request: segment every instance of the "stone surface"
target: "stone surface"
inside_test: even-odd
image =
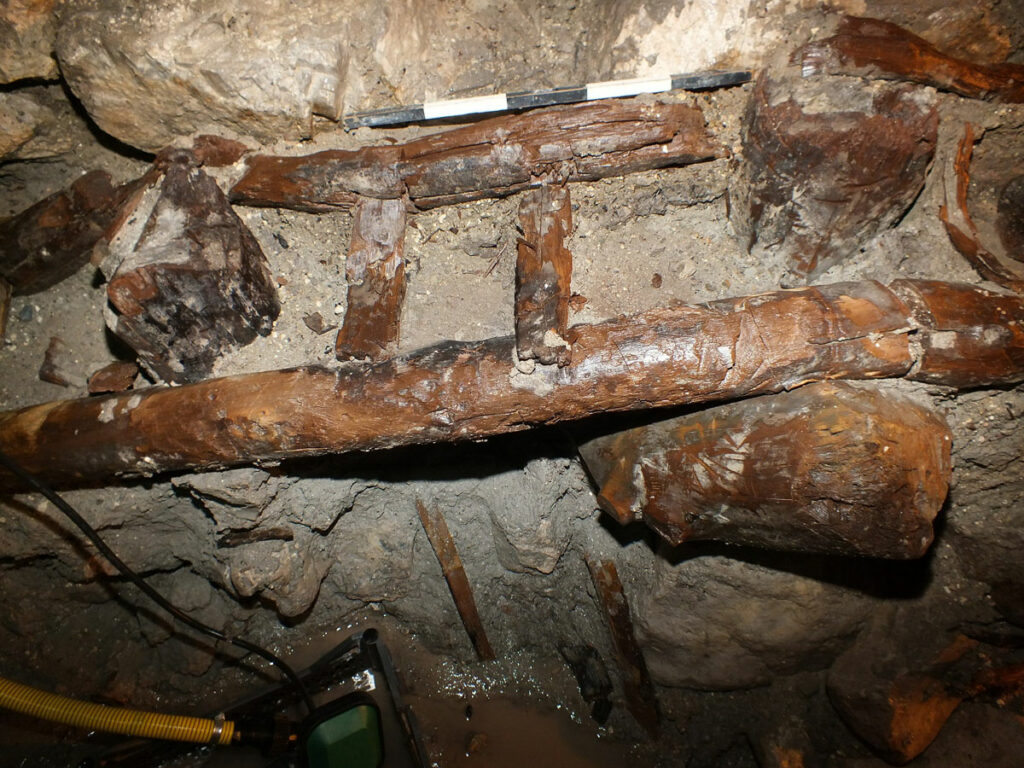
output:
[[[53,55],[56,32],[55,12],[58,0],[8,0],[0,6],[0,83],[9,83],[24,79],[54,79],[58,76],[57,63]]]
[[[637,594],[634,602],[640,639],[653,680],[659,684],[711,690],[724,690],[762,685],[774,677],[797,671],[827,667],[846,645],[872,609],[869,601],[859,594],[820,580],[821,573],[803,575],[719,555],[690,557],[677,564],[660,560],[652,564],[653,582],[647,590]]]
[[[52,103],[43,88],[32,88],[24,91],[0,92],[0,163],[16,160],[38,159],[57,156],[69,150],[72,145],[71,137],[61,133],[61,113],[69,109]]]

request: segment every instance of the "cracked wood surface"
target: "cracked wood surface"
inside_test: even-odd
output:
[[[379,361],[392,354],[399,337],[402,306],[406,289],[404,254],[406,215],[404,200],[382,200],[363,198],[356,206],[349,249],[346,260],[347,302],[343,325],[337,334],[335,352],[338,360],[363,359]]]
[[[939,416],[907,399],[841,383],[815,383],[790,392],[747,399],[585,441],[578,450],[599,488],[598,504],[624,525],[640,518],[673,546],[696,539],[776,549],[893,558],[922,557],[933,540],[932,524],[947,495],[951,472],[951,432]]]
[[[503,197],[550,181],[586,181],[657,168],[689,164],[723,156],[725,152],[706,132],[702,110],[689,105],[608,100],[488,119],[472,125],[420,138],[403,144],[366,147],[355,150],[332,150],[296,157],[257,155],[248,158],[246,173],[229,192],[232,202],[248,205],[280,207],[313,212],[352,208],[360,197],[394,199],[407,196],[416,207],[422,209],[491,197]]]
[[[571,358],[571,349],[566,341],[569,303],[571,292],[572,255],[565,243],[572,231],[571,203],[567,186],[545,185],[524,194],[519,209],[519,220],[522,233],[517,246],[515,305],[515,320],[517,353],[520,360],[536,360],[543,364],[566,365]]]
[[[842,18],[837,35],[822,41],[810,43],[797,51],[792,58],[801,64],[804,75],[820,74],[861,76],[908,81],[930,86],[967,97],[1014,103],[1024,103],[1024,65],[1012,63],[978,64],[945,54],[924,39],[893,23],[877,19],[847,16]]]
[[[471,440],[601,413],[717,401],[788,389],[823,379],[868,379],[903,376],[953,386],[981,386],[1014,383],[1024,379],[1024,297],[1001,295],[969,285],[902,279],[889,288],[872,281],[834,284],[655,310],[568,330],[574,358],[566,367],[540,366],[527,375],[514,366],[514,337],[444,343],[385,362],[334,369],[312,366],[227,377],[179,387],[156,387],[124,394],[48,403],[0,414],[0,449],[42,478],[61,483],[95,482],[116,475],[148,475],[169,471],[212,468],[297,457],[445,441]]]

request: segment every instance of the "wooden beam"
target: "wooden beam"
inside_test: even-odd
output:
[[[353,359],[378,361],[391,356],[398,341],[402,308],[406,287],[404,255],[404,241],[406,225],[405,202],[399,199],[381,200],[363,197],[356,206],[349,250],[346,261],[347,301],[345,318],[336,340],[336,356],[340,361]]]
[[[247,159],[247,171],[229,193],[233,203],[320,212],[353,207],[361,197],[395,199],[406,196],[420,209],[491,197],[501,197],[543,184],[546,180],[568,181],[592,180],[656,168],[684,165],[723,156],[725,151],[708,136],[701,109],[683,104],[645,104],[633,101],[609,100],[496,117],[465,127],[420,138],[404,144],[367,147],[356,150],[333,150],[295,157],[256,155]]]
[[[569,330],[574,357],[567,367],[539,366],[529,375],[516,370],[513,337],[471,342],[447,342],[402,357],[361,367],[336,370],[313,366],[228,377],[180,387],[158,387],[121,394],[49,403],[0,414],[0,448],[31,471],[57,483],[93,482],[114,475],[201,469],[411,444],[476,439],[600,413],[717,401],[782,390],[825,379],[870,379],[901,376],[954,386],[988,386],[1024,380],[1024,297],[1000,295],[969,285],[903,279],[888,288],[871,281],[812,287],[656,310]]]
[[[565,243],[572,231],[571,207],[568,189],[565,185],[545,185],[524,194],[519,207],[519,219],[522,235],[519,239],[516,269],[515,318],[517,353],[519,360],[536,360],[543,364],[566,365],[571,358],[571,350],[566,340],[572,266],[572,255]]]
[[[924,555],[933,540],[932,522],[945,500],[951,476],[951,432],[939,416],[905,399],[841,383],[815,383],[790,392],[747,399],[590,440],[579,446],[582,458],[599,487],[598,504],[624,524],[639,518],[674,546],[692,540],[709,540],[775,549],[895,558],[914,558]]]
[[[841,19],[837,35],[822,41],[810,43],[797,51],[792,58],[800,65],[804,76],[812,74],[847,75],[902,80],[927,85],[967,97],[1014,103],[1024,103],[1024,65],[1011,63],[977,64],[945,54],[925,40],[893,23],[877,19],[845,16]]]

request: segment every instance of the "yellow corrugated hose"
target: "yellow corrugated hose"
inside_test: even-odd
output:
[[[0,677],[0,707],[31,716],[80,728],[137,737],[190,742],[194,743],[227,745],[231,743],[235,728],[233,721],[170,715],[126,709],[80,701],[26,686]]]

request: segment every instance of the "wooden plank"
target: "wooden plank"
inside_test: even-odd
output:
[[[571,358],[571,349],[567,341],[568,313],[571,290],[572,255],[565,243],[572,230],[571,204],[568,189],[565,185],[545,185],[524,194],[519,207],[519,219],[522,235],[519,239],[516,269],[515,316],[517,352],[519,360],[536,360],[543,364],[567,365]]]
[[[789,389],[824,379],[870,379],[902,376],[955,386],[989,386],[1024,381],[1024,297],[1002,295],[967,285],[908,280],[895,282],[891,290],[871,281],[813,287],[655,310],[569,330],[574,357],[567,367],[539,366],[529,376],[515,369],[513,337],[467,342],[446,342],[406,356],[361,367],[335,370],[314,366],[227,377],[179,387],[156,387],[123,394],[49,403],[0,414],[0,449],[32,471],[56,483],[91,482],[116,474],[142,474],[208,468],[432,442],[469,440],[610,412],[717,401]]]
[[[443,515],[438,507],[429,508],[418,498],[416,504],[418,513],[425,532],[438,559],[458,611],[479,659],[483,661],[494,660],[496,656],[490,644],[477,610],[471,587],[460,557]]]
[[[551,181],[593,180],[645,170],[699,162],[725,155],[707,133],[701,109],[686,105],[610,100],[497,117],[402,144],[367,147],[356,150],[332,150],[296,157],[258,155],[248,158],[246,172],[229,193],[233,203],[322,212],[355,206],[361,197],[395,199],[406,196],[420,209],[485,198],[506,196]]]
[[[406,287],[404,255],[404,241],[406,226],[405,202],[401,199],[383,200],[364,198],[356,205],[350,245],[346,261],[347,299],[345,318],[336,340],[336,357],[340,360],[356,359],[378,361],[391,356],[398,341],[402,308]]]
[[[609,628],[616,657],[622,677],[626,704],[629,711],[651,738],[656,738],[660,729],[660,719],[653,685],[642,652],[636,639],[628,603],[615,563],[610,560],[598,560],[587,557],[586,561],[604,615]]]
[[[747,399],[585,441],[579,448],[588,470],[600,488],[598,503],[624,524],[639,518],[673,545],[698,539],[774,549],[894,558],[914,558],[924,555],[933,540],[932,523],[945,500],[951,476],[951,432],[939,416],[908,400],[869,389],[831,382],[812,384],[790,392]]]

